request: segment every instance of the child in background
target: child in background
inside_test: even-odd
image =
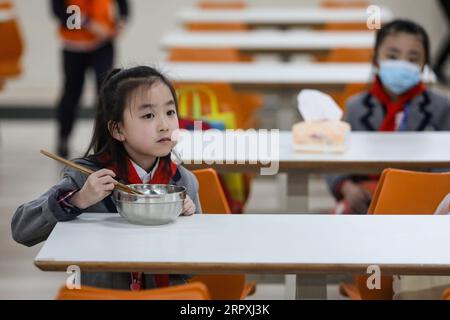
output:
[[[373,66],[377,72],[374,80],[369,90],[350,98],[347,104],[344,120],[349,122],[353,131],[433,131],[450,130],[450,102],[447,98],[427,89],[421,80],[422,73],[430,58],[429,38],[423,27],[411,21],[403,20],[395,20],[382,27],[377,33],[374,51]],[[338,203],[334,213],[366,214],[378,180],[378,176],[364,175],[334,175],[326,177],[329,187]]]
[[[194,175],[183,167],[171,161],[171,151],[175,144],[171,139],[173,132],[178,129],[177,98],[173,86],[161,73],[150,67],[141,66],[128,69],[115,69],[107,77],[101,89],[93,136],[88,149],[83,158],[74,161],[95,171],[87,177],[83,174],[70,168],[65,168],[62,180],[37,199],[19,206],[12,219],[12,236],[18,242],[30,247],[46,239],[58,221],[66,221],[74,219],[82,213],[94,212],[117,213],[111,194],[118,182],[129,184],[149,183],[154,184],[173,184],[187,187],[187,194],[182,213],[188,215],[201,212],[198,196],[198,183]],[[82,285],[118,289],[134,289],[151,288],[184,283],[186,276],[170,275],[150,275],[139,273],[83,273],[81,279]]]

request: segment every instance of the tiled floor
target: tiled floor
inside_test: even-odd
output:
[[[33,260],[42,245],[29,248],[16,243],[11,238],[10,222],[15,209],[24,202],[34,199],[58,180],[61,167],[53,161],[39,154],[40,149],[53,150],[55,138],[55,124],[51,121],[30,121],[26,122],[12,121],[1,121],[0,126],[0,249],[1,254],[0,267],[0,299],[50,299],[54,297],[58,288],[65,283],[66,274],[42,272],[33,266]],[[253,186],[250,200],[247,207],[248,213],[271,213],[276,212],[280,201],[276,191],[278,185],[283,178],[273,178],[257,178]],[[284,299],[283,277],[253,276],[258,282],[257,292],[251,299]],[[317,212],[326,212],[333,203],[322,180],[317,177],[312,177],[310,187],[311,198],[310,203],[311,209]],[[88,142],[90,135],[92,122],[88,121],[82,121],[76,126],[72,143],[73,147],[73,156],[81,154]],[[341,298],[337,290],[337,285],[330,285],[328,289],[330,298],[336,299]]]

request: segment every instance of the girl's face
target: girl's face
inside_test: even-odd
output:
[[[171,139],[173,131],[179,128],[178,119],[175,106],[175,101],[170,90],[164,83],[158,81],[150,87],[143,85],[137,88],[130,96],[128,104],[124,111],[123,118],[123,122],[118,124],[118,129],[114,131],[113,136],[118,140],[123,142],[125,148],[132,159],[138,162],[145,163],[147,159],[166,156],[170,153],[175,144]]]
[[[420,36],[402,32],[398,32],[386,36],[380,45],[378,49],[376,66],[379,67],[379,63],[384,60],[404,60],[416,64],[423,70],[426,63],[425,58],[425,50]]]

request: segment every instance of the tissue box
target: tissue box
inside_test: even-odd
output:
[[[295,124],[292,129],[293,142],[294,150],[302,152],[345,152],[348,138],[351,129],[350,125],[346,122],[334,120],[326,120],[324,121],[305,121]]]

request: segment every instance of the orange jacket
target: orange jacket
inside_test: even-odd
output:
[[[86,24],[87,21],[93,21],[105,27],[113,33],[116,28],[117,18],[116,20],[115,4],[115,0],[65,0],[64,12],[70,5],[75,5],[80,8],[81,18],[81,29],[69,29],[66,23],[62,23],[59,30],[60,35],[64,41],[72,42],[93,43],[98,41],[97,36],[87,29]],[[72,13],[68,14],[66,13],[68,19]]]
[[[21,64],[20,60],[24,49],[23,46],[23,42],[21,32],[17,21],[12,2],[8,0],[0,0],[0,43],[3,43],[0,46],[0,80],[5,78],[19,75],[21,72]]]

